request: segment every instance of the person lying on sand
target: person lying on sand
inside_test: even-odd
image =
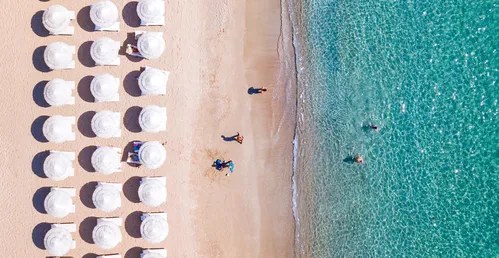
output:
[[[135,46],[130,44],[127,44],[126,53],[131,55],[135,54],[136,56],[137,54],[140,55],[139,49]]]

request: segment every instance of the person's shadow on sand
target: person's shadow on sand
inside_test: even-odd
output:
[[[250,87],[248,90],[248,94],[250,95],[257,94],[259,93],[257,88],[256,90],[254,87]]]

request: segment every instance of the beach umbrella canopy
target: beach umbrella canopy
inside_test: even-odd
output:
[[[99,27],[104,28],[110,27],[116,23],[118,19],[118,9],[116,5],[111,1],[105,0],[103,1],[99,1],[98,3],[91,5],[90,14],[90,18],[95,25]]]
[[[159,132],[161,128],[164,128],[167,120],[165,109],[155,105],[151,105],[143,108],[139,115],[139,124],[143,131],[148,132]]]
[[[155,169],[160,167],[164,162],[166,158],[166,151],[163,145],[156,141],[150,141],[142,144],[138,152],[139,159],[142,164],[146,167],[151,169]]]
[[[105,138],[110,138],[116,135],[120,132],[120,120],[118,114],[108,110],[104,110],[96,113],[93,117],[91,121],[91,127],[93,131],[98,137]]]
[[[158,21],[162,20],[165,13],[165,2],[162,0],[140,0],[137,6],[137,13],[140,19],[145,22],[150,23],[158,22]]]
[[[72,133],[72,126],[70,122],[64,117],[59,115],[55,115],[48,118],[45,122],[42,129],[44,135],[48,141],[56,143],[61,143],[68,139]]]
[[[168,77],[166,73],[160,70],[152,68],[146,68],[139,76],[138,83],[143,95],[156,95],[163,94],[165,91],[168,79]]]
[[[121,165],[121,157],[119,153],[113,148],[109,147],[98,147],[92,155],[91,159],[91,163],[95,170],[103,174],[111,174],[119,170]]]
[[[118,57],[119,47],[115,40],[106,37],[102,37],[93,42],[91,46],[90,53],[93,60],[99,65],[104,64],[108,64],[114,62]]]
[[[149,252],[147,253],[140,257],[143,258],[166,258],[166,257],[156,252]]]
[[[107,221],[100,221],[94,228],[92,233],[92,237],[95,244],[104,249],[111,249],[115,247],[120,241],[121,243],[122,237],[121,232],[119,226],[111,222]]]
[[[150,243],[153,244],[159,243],[165,240],[169,232],[169,227],[166,219],[160,216],[156,215],[148,215],[142,222],[140,227],[140,231],[143,238]]]
[[[51,179],[57,181],[63,180],[72,174],[73,169],[72,165],[72,161],[65,155],[61,153],[51,153],[45,160],[43,165],[43,169],[46,176]]]
[[[63,31],[68,28],[70,21],[70,17],[69,12],[66,8],[61,5],[52,5],[44,12],[42,18],[42,22],[45,28],[50,32],[55,34]]]
[[[165,45],[163,37],[161,33],[157,32],[143,32],[138,39],[137,47],[140,53],[144,58],[151,59],[155,59],[161,56],[165,49]]]
[[[121,199],[120,192],[115,186],[106,184],[99,184],[94,191],[92,197],[93,202],[97,209],[106,212],[111,212],[115,210],[121,206]]]
[[[72,90],[67,84],[64,80],[57,78],[48,82],[44,89],[44,97],[48,104],[52,106],[61,106],[67,103],[72,97]]]
[[[71,64],[72,60],[73,51],[70,46],[65,43],[61,42],[56,42],[49,44],[46,48],[44,52],[44,60],[48,67],[54,70],[59,69],[65,69]]]
[[[51,228],[46,234],[44,238],[44,243],[45,247],[52,255],[57,256],[62,256],[68,253],[71,249],[73,240],[69,231],[65,229],[61,228]]]
[[[94,77],[91,82],[90,89],[92,94],[97,101],[110,101],[114,99],[118,93],[119,87],[119,83],[117,79],[110,74],[106,73],[107,74],[101,74]]]
[[[141,203],[142,201],[146,206],[156,207],[160,205],[166,201],[167,192],[166,190],[166,186],[159,180],[153,178],[149,178],[146,180],[140,185],[138,192]]]
[[[73,204],[72,199],[70,195],[64,191],[58,190],[52,190],[47,196],[44,201],[44,205],[46,212],[56,218],[62,218],[68,215],[73,209]]]

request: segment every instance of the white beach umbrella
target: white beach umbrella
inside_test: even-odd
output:
[[[91,127],[93,131],[98,137],[105,138],[109,138],[114,137],[120,134],[121,129],[120,128],[120,121],[119,114],[108,110],[104,110],[96,113],[93,117],[91,121]]]
[[[165,13],[165,4],[164,0],[140,0],[137,6],[137,13],[140,19],[145,22],[152,23],[157,22],[164,18],[163,17]]]
[[[44,12],[42,18],[42,22],[45,28],[49,31],[53,33],[57,33],[65,31],[68,27],[70,22],[70,17],[68,9],[67,9],[61,5],[52,5]]]
[[[146,217],[142,222],[140,227],[140,231],[143,238],[150,243],[153,244],[159,243],[165,240],[168,235],[169,231],[169,227],[166,219],[161,216],[152,214]]]
[[[64,117],[59,115],[55,115],[48,118],[45,122],[42,129],[44,135],[48,141],[56,143],[61,143],[65,141],[72,136],[72,124]]]
[[[164,94],[167,84],[168,78],[168,74],[163,71],[153,68],[146,68],[139,76],[138,83],[143,95],[155,95]]]
[[[52,106],[61,106],[67,104],[72,98],[72,88],[67,85],[66,81],[61,79],[57,78],[48,82],[44,89],[44,97],[48,104]]]
[[[92,94],[96,100],[101,102],[106,101],[111,101],[115,99],[118,94],[119,87],[119,83],[117,79],[110,74],[107,73],[105,74],[96,75],[91,82],[90,89]]]
[[[44,243],[45,247],[52,255],[57,256],[62,256],[68,253],[71,249],[73,240],[69,231],[65,229],[61,228],[51,228],[46,234],[44,238]]]
[[[73,51],[70,46],[65,43],[61,42],[56,42],[49,44],[46,48],[44,52],[44,60],[48,67],[54,70],[59,69],[65,69],[71,64],[73,56]]]
[[[164,162],[166,158],[166,151],[163,145],[156,141],[150,141],[142,144],[138,152],[138,155],[141,163],[146,167],[151,169],[155,169],[160,167]]]
[[[104,0],[92,5],[91,4],[90,14],[90,18],[95,25],[99,27],[104,28],[110,27],[116,23],[118,19],[118,8],[112,1]]]
[[[61,153],[51,153],[45,160],[43,165],[43,169],[46,176],[51,179],[57,181],[63,180],[69,176],[73,173],[72,161],[68,157],[68,156]]]
[[[120,241],[121,243],[122,237],[121,232],[119,226],[112,222],[108,221],[100,221],[94,228],[92,233],[92,237],[95,244],[104,249],[111,249],[115,247]]]
[[[141,202],[148,206],[155,207],[159,206],[166,201],[167,194],[166,187],[160,180],[153,178],[148,178],[143,181],[139,188],[138,192],[139,196]]]
[[[96,63],[98,65],[104,65],[112,63],[118,58],[119,46],[116,42],[110,38],[102,37],[93,42],[91,46],[90,53],[92,58]]]
[[[62,218],[66,216],[73,211],[73,204],[72,199],[70,195],[64,191],[58,190],[52,190],[47,196],[44,201],[44,206],[47,213],[56,218]]]
[[[97,209],[106,212],[111,212],[122,206],[121,205],[121,199],[120,192],[116,186],[108,184],[99,184],[94,191],[92,196],[92,200]]]
[[[114,148],[108,147],[98,147],[92,155],[91,159],[91,163],[95,170],[103,174],[111,174],[118,171],[121,166],[121,157],[119,153]]]
[[[165,49],[165,43],[161,32],[143,32],[138,39],[137,47],[140,53],[144,58],[151,59],[155,59],[161,56]]]
[[[141,256],[141,258],[166,258],[166,257],[160,254],[161,253],[153,252],[149,252]]]
[[[151,105],[143,108],[139,115],[139,124],[143,131],[148,132],[159,132],[163,128],[165,128],[167,119],[166,113],[166,109],[155,105]]]

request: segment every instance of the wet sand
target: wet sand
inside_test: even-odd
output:
[[[142,248],[165,247],[169,257],[293,257],[294,226],[291,208],[292,141],[294,126],[292,109],[286,96],[284,73],[284,43],[281,34],[281,10],[279,1],[166,1],[165,27],[138,27],[139,21],[135,11],[136,2],[114,1],[120,11],[121,32],[92,32],[93,25],[88,16],[90,1],[84,0],[75,2],[42,1],[5,3],[0,13],[7,22],[0,24],[4,45],[9,47],[9,52],[4,53],[0,72],[4,81],[0,96],[2,100],[0,136],[5,152],[0,158],[2,183],[0,202],[4,210],[0,218],[2,237],[0,250],[13,256],[30,257],[50,256],[43,246],[43,237],[50,223],[75,222],[78,230],[72,234],[77,243],[68,256],[91,258],[103,254],[119,253],[125,257],[138,257]],[[124,165],[122,173],[104,175],[93,172],[89,159],[96,146],[126,147],[134,140],[151,140],[166,141],[167,161],[160,169],[152,170]],[[121,65],[117,67],[95,67],[88,52],[92,41],[104,36],[127,43],[135,30],[163,31],[167,49],[160,59],[142,60],[121,56]],[[48,36],[41,22],[42,11],[52,4],[60,3],[77,14],[74,36]],[[43,200],[51,186],[76,187],[76,213],[61,219],[54,219],[43,211]],[[45,142],[40,129],[46,117],[57,114],[77,117],[76,141],[59,144]],[[58,182],[45,178],[41,167],[49,149],[76,152],[75,176]],[[121,217],[125,223],[122,228],[123,242],[111,250],[102,250],[92,242],[91,233],[97,217]],[[152,246],[139,237],[140,214],[149,211],[167,212],[170,231],[166,241]],[[77,47],[76,70],[49,71],[43,61],[44,46],[59,40]],[[144,65],[171,71],[166,96],[141,97],[135,78]],[[167,203],[155,208],[148,207],[138,202],[139,176],[167,175]],[[123,206],[114,212],[106,213],[95,209],[91,201],[93,189],[98,181],[123,183],[124,187],[122,198]],[[75,106],[47,107],[43,100],[43,86],[54,77],[76,82]],[[93,112],[107,109],[121,113],[123,121],[121,138],[97,139],[90,130],[90,122]],[[122,79],[119,102],[94,103],[88,87],[93,76],[107,72]],[[136,120],[141,107],[150,104],[166,106],[168,113],[167,132],[156,134],[141,132]],[[217,158],[232,159],[236,165],[235,173],[228,177],[209,166]],[[245,136],[244,143],[226,142],[221,136],[230,136],[237,132]],[[266,86],[270,91],[260,95],[248,95],[248,88]]]

